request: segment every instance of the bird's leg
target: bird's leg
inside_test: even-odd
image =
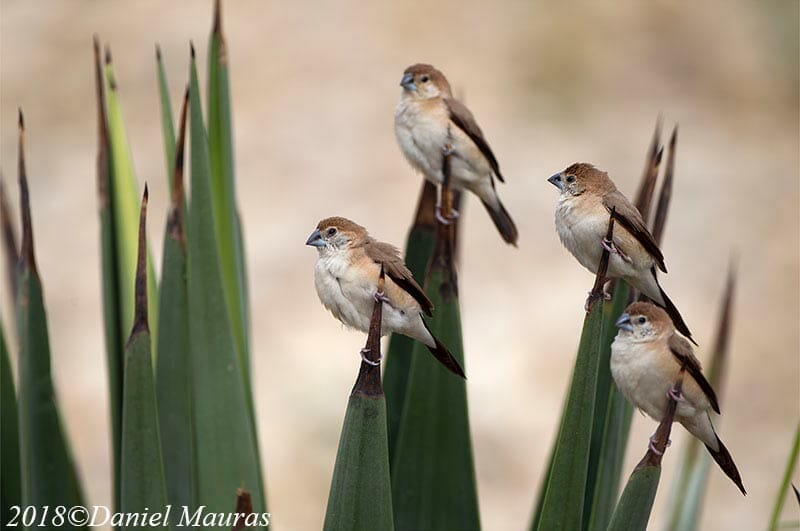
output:
[[[611,294],[612,282],[613,282],[611,278],[607,278],[609,279],[606,279],[603,285],[603,295],[604,299],[608,301],[612,299],[612,292]]]
[[[666,393],[667,397],[679,403],[685,400],[680,391],[676,391],[675,387],[671,387]]]
[[[649,442],[648,447],[654,454],[658,456],[662,456],[665,452],[660,451],[655,448],[656,439],[657,439],[655,434],[649,438]],[[669,447],[671,444],[671,440],[667,439],[665,447]]]
[[[629,264],[632,263],[632,259],[618,248],[613,241],[605,238],[601,241],[601,246],[611,254],[618,254],[622,260]]]
[[[372,366],[376,366],[380,365],[380,361],[382,357],[377,360],[379,361],[373,361],[367,358],[367,354],[371,353],[371,349],[367,348],[363,348],[360,350],[360,354],[362,361]]]
[[[439,192],[435,215],[438,221],[444,225],[451,225],[453,220],[459,218],[459,213],[453,208],[452,203],[451,185],[450,180],[451,175],[450,166],[450,158],[454,153],[454,148],[449,142],[442,145],[442,153],[443,159],[442,166],[443,180]]]
[[[383,302],[388,304],[390,303],[390,299],[385,295],[384,291],[380,290],[379,290],[375,292],[373,297],[376,302]]]
[[[605,300],[609,300],[612,298],[610,292],[608,290],[612,279],[608,279],[604,282],[602,291],[595,291],[595,289],[588,292],[588,295],[584,305],[584,308],[587,313],[590,311],[592,302],[602,297]]]

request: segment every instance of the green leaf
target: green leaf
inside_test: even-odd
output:
[[[0,324],[0,466],[2,470],[0,477],[0,500],[3,504],[0,508],[0,521],[4,525],[8,523],[12,515],[11,506],[21,506],[21,488],[19,438],[19,431],[17,401],[9,356],[2,325]]]
[[[323,529],[331,531],[347,530],[393,530],[393,521],[391,485],[390,479],[385,400],[380,378],[380,366],[362,362],[357,380],[349,399],[337,455]],[[366,348],[372,362],[380,359],[382,303],[378,301],[374,306]],[[384,279],[381,271],[381,284]]]
[[[196,474],[193,410],[193,397],[189,327],[186,242],[184,226],[184,206],[183,179],[186,114],[188,103],[188,91],[182,109],[175,175],[171,180],[173,185],[172,202],[165,229],[160,297],[160,319],[156,376],[156,388],[158,412],[168,501],[175,507],[196,507]]]
[[[587,478],[590,446],[594,416],[595,397],[603,336],[604,304],[595,304],[585,319],[575,366],[558,436],[551,470],[542,507],[538,529],[577,529],[581,528]]]
[[[137,268],[135,280],[135,310],[133,327],[125,349],[126,358],[123,391],[122,446],[120,485],[120,510],[124,513],[161,512],[166,506],[166,497],[154,379],[152,365],[151,340],[148,324],[148,312],[145,227],[148,193],[145,186],[140,217]]]
[[[390,463],[392,462],[405,401],[406,388],[413,354],[414,340],[402,334],[391,334],[385,364],[383,385],[386,390]],[[415,279],[424,279],[426,267],[434,250],[435,234],[435,220],[433,213],[437,193],[434,185],[425,180],[421,188],[415,220],[408,234],[405,253],[405,262]]]
[[[609,523],[608,531],[646,531],[650,515],[657,490],[661,472],[661,467],[648,466],[635,470],[628,482],[623,492],[618,505]]]
[[[104,91],[105,97],[105,108],[107,123],[111,184],[109,192],[110,206],[114,230],[113,238],[115,247],[120,311],[122,318],[120,326],[123,332],[131,329],[133,322],[134,297],[133,290],[135,271],[137,244],[138,201],[139,195],[121,109],[118,97],[118,88],[110,55],[107,51],[106,59]],[[156,279],[151,255],[148,251],[148,296],[150,300],[158,300]],[[157,338],[157,305],[151,304],[149,310],[149,321],[153,338]]]
[[[20,113],[19,182],[23,233],[18,274],[19,288],[16,305],[19,347],[18,412],[20,442],[22,489],[22,506],[64,506],[82,505],[82,494],[68,444],[62,426],[51,376],[49,334],[41,284],[35,261],[28,187],[23,152],[23,121]]]
[[[256,434],[244,377],[226,305],[212,203],[212,190],[207,138],[203,122],[196,65],[193,59],[191,67],[190,105],[191,173],[191,197],[188,216],[188,299],[192,374],[194,389],[194,413],[198,482],[198,504],[207,505],[208,512],[227,512],[238,487],[251,491],[255,513],[265,511],[257,449]]]
[[[166,172],[169,182],[169,188],[172,189],[173,185],[173,179],[175,168],[175,158],[176,146],[175,133],[172,115],[172,110],[166,73],[160,48],[157,44],[156,46],[156,54],[158,85],[160,106],[161,110],[161,121],[164,144],[164,150],[166,166]]]
[[[430,355],[424,345],[416,342],[412,357],[403,413],[400,425],[392,466],[392,490],[396,529],[480,529],[480,521],[468,413],[465,381],[449,372]],[[464,361],[460,316],[454,274],[433,266],[425,283],[425,290],[435,307],[434,316],[427,322],[432,334],[445,344],[463,367]]]
[[[794,440],[789,454],[783,478],[776,497],[770,519],[769,529],[773,530],[778,528],[783,507],[791,482],[791,476],[797,464],[800,453],[800,423],[799,421],[795,433]],[[795,488],[795,496],[798,492]],[[800,496],[798,500],[800,503]]]

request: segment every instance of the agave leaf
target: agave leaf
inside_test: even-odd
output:
[[[344,529],[371,531],[393,529],[392,497],[390,481],[385,399],[380,377],[380,366],[361,361],[358,377],[349,399],[337,455],[323,529],[333,531]],[[382,302],[377,301],[374,306],[366,347],[370,361],[375,362],[381,358],[380,350]],[[384,273],[381,269],[378,291],[383,291]]]
[[[11,506],[21,506],[21,488],[20,465],[18,407],[11,366],[2,325],[0,322],[0,467],[2,471],[0,478],[0,520],[4,525],[9,522],[12,515]]]
[[[791,481],[791,476],[797,464],[800,453],[800,421],[798,423],[791,450],[787,459],[786,467],[781,484],[778,491],[770,518],[769,530],[773,530],[778,528],[783,507]],[[792,488],[800,505],[800,496],[796,487],[792,484]]]
[[[24,156],[23,119],[20,111],[19,120],[19,182],[22,223],[22,240],[18,273],[17,320],[19,347],[18,410],[22,487],[22,506],[64,506],[82,505],[82,494],[66,437],[63,430],[51,376],[49,336],[41,282],[35,262],[29,195]]]
[[[125,365],[123,395],[122,436],[120,483],[120,511],[126,513],[139,513],[147,511],[158,511],[166,506],[166,497],[154,379],[152,365],[151,342],[148,323],[148,306],[146,240],[145,231],[148,191],[145,185],[140,216],[137,266],[135,280],[135,303],[134,322],[125,350]]]
[[[160,47],[156,44],[156,56],[159,98],[160,102],[162,131],[164,140],[164,148],[166,167],[166,174],[168,177],[170,189],[173,189],[173,178],[175,170],[175,160],[176,146],[175,133],[172,115],[172,110],[166,73],[161,51]]]
[[[176,507],[186,506],[194,508],[196,496],[196,474],[191,369],[188,309],[186,239],[184,227],[185,205],[183,181],[185,136],[188,90],[183,101],[175,166],[175,175],[172,179],[172,202],[165,229],[160,300],[160,325],[156,377],[157,403],[168,501]]]
[[[390,464],[392,461],[405,400],[405,396],[411,363],[414,340],[401,334],[391,334],[385,364],[383,383],[386,393],[386,402],[388,418],[388,432]],[[415,279],[423,279],[427,265],[433,252],[436,228],[434,209],[436,198],[436,187],[425,179],[420,192],[415,219],[409,231],[406,245],[405,262]]]
[[[135,272],[137,244],[138,202],[139,195],[121,109],[118,96],[118,88],[110,53],[107,49],[104,86],[106,123],[108,136],[108,151],[111,185],[108,191],[114,230],[113,239],[115,247],[120,311],[122,320],[120,326],[122,331],[130,330],[133,323],[134,296],[133,289]],[[150,300],[158,300],[156,279],[151,255],[148,251],[148,296]],[[149,308],[149,319],[152,337],[157,339],[157,305],[153,304]]]
[[[679,462],[679,468],[673,483],[670,499],[666,513],[668,517],[667,529],[678,529],[689,531],[698,528],[703,504],[707,488],[708,476],[711,465],[711,457],[697,438],[691,437],[687,442]],[[735,268],[731,265],[723,297],[717,331],[711,356],[707,366],[708,381],[716,391],[719,399],[723,396],[724,373],[727,365],[732,317],[732,305],[735,292]],[[714,413],[715,425],[719,426],[719,421]]]
[[[212,189],[207,138],[203,122],[196,65],[192,52],[190,94],[191,198],[188,215],[188,284],[189,324],[194,402],[194,413],[198,491],[198,503],[206,506],[209,512],[229,511],[231,498],[239,487],[251,490],[255,512],[264,512],[265,505],[262,490],[256,438],[247,390],[226,305],[212,203]]]

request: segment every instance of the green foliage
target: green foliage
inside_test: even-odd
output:
[[[10,507],[21,504],[21,488],[20,465],[18,408],[9,355],[2,326],[0,323],[0,468],[2,472],[0,479],[0,521],[4,525],[8,522],[12,514]]]
[[[784,503],[788,493],[792,474],[797,464],[800,453],[800,422],[798,422],[792,446],[788,456],[785,471],[775,501],[771,515],[768,530],[774,530],[779,528],[780,519]],[[793,484],[794,493],[798,500],[798,504],[800,504],[800,497],[796,488]]]
[[[616,509],[613,514],[607,529],[611,531],[645,531],[647,526],[657,490],[661,472],[661,466],[649,466],[638,469],[634,472],[626,485]]]

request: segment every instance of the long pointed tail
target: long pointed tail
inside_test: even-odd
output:
[[[734,482],[741,492],[745,495],[747,494],[742,482],[740,474],[728,450],[721,441],[718,436],[716,436],[717,444],[719,448],[719,451],[714,451],[710,446],[706,445],[709,452],[713,458],[725,474]]]
[[[466,380],[466,377],[464,371],[456,359],[445,345],[438,340],[433,334],[425,321],[423,319],[423,324],[435,343],[433,347],[426,345],[426,346],[431,353],[443,366],[456,375]]]
[[[518,238],[518,231],[516,226],[510,215],[502,204],[498,198],[496,207],[492,207],[487,201],[482,201],[486,209],[499,232],[506,243],[516,246]]]
[[[663,304],[660,304],[671,318],[676,329],[689,340],[697,346],[697,342],[693,339],[692,334],[675,305],[669,298],[657,281],[655,267],[650,270],[653,276],[656,280],[656,284],[658,287],[660,295],[663,300]],[[653,301],[658,303],[660,301]]]

